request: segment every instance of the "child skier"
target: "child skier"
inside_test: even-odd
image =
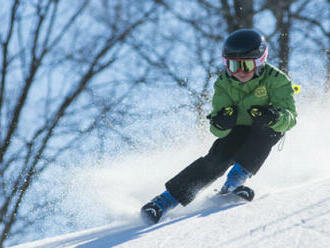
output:
[[[268,47],[263,36],[254,29],[240,29],[229,35],[223,45],[223,58],[226,68],[216,81],[214,87],[215,91],[212,101],[213,110],[209,116],[211,126],[210,131],[218,137],[206,156],[199,158],[165,184],[167,190],[142,207],[141,214],[146,223],[157,223],[166,212],[179,204],[185,206],[191,202],[200,190],[224,174],[228,168],[232,166],[227,176],[226,181],[220,190],[220,194],[229,194],[242,187],[247,179],[256,174],[268,156],[273,146],[280,140],[284,133],[295,125],[297,116],[291,83],[290,79],[281,71],[266,62],[268,54]],[[253,195],[248,198],[252,200]]]

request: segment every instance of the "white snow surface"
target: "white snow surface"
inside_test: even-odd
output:
[[[53,248],[57,247],[96,248],[120,247],[125,248],[178,247],[212,248],[217,247],[303,247],[322,248],[329,247],[330,241],[330,179],[325,179],[320,181],[289,188],[279,191],[264,194],[256,197],[255,201],[245,204],[238,204],[226,207],[217,206],[195,206],[193,211],[180,211],[181,214],[171,215],[157,225],[151,226],[145,226],[137,220],[124,224],[99,228],[20,245],[14,248]]]
[[[93,218],[109,218],[109,225],[14,246],[11,248],[104,248],[112,247],[131,248],[211,248],[215,247],[238,248],[323,248],[330,247],[330,165],[328,161],[330,149],[330,112],[327,104],[314,103],[311,101],[304,105],[300,105],[298,124],[293,130],[287,133],[283,151],[278,151],[277,145],[257,175],[249,180],[247,185],[253,188],[256,194],[255,201],[248,203],[239,203],[228,205],[211,203],[209,197],[214,195],[213,189],[218,188],[222,185],[224,178],[218,180],[199,195],[195,201],[186,207],[180,206],[173,210],[158,224],[151,226],[144,225],[139,218],[139,210],[142,205],[164,190],[164,183],[196,158],[205,154],[214,140],[211,136],[203,141],[193,141],[177,147],[161,148],[157,151],[137,154],[127,154],[117,161],[105,161],[102,167],[81,171],[79,176],[74,172],[75,181],[70,187],[75,204],[73,211],[79,211],[79,220],[84,223]]]

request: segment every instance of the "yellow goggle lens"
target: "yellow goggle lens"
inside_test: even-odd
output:
[[[240,69],[245,72],[250,72],[254,70],[255,68],[255,62],[252,60],[228,60],[228,69],[233,73],[237,72]]]

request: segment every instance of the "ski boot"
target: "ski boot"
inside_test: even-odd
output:
[[[165,192],[158,196],[153,199],[148,203],[141,208],[141,216],[144,222],[149,225],[158,223],[158,222],[163,215],[169,210],[177,206],[178,205],[178,201],[176,201],[174,197],[166,190]]]
[[[253,189],[250,188],[246,186],[242,185],[238,187],[233,191],[233,195],[234,194],[238,196],[244,200],[248,201],[252,201],[254,197],[255,194],[254,193]]]
[[[227,175],[227,179],[225,183],[222,187],[220,191],[220,195],[224,195],[232,193],[248,201],[252,201],[254,197],[254,191],[248,187],[242,185],[245,183],[246,179],[252,176],[252,175],[253,174],[243,167],[238,163],[236,163],[231,169]]]

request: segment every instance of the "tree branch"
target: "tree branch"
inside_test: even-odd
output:
[[[0,141],[0,166],[2,162],[1,155],[3,152],[5,144],[2,139],[3,130],[2,125],[2,111],[4,99],[4,95],[6,83],[8,64],[8,52],[9,44],[11,40],[15,23],[16,16],[18,7],[19,7],[19,0],[15,0],[12,6],[9,24],[9,29],[6,37],[4,42],[2,44],[2,50],[3,54],[2,63],[0,89]]]

